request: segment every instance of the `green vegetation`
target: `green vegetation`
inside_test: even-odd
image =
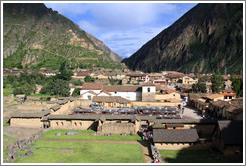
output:
[[[85,77],[84,80],[86,82],[95,82],[95,78],[89,75]]]
[[[18,140],[14,138],[3,134],[3,158],[6,158],[7,157],[7,153],[6,155],[8,148],[7,150],[7,145],[9,145],[17,141]]]
[[[4,30],[4,50],[8,50],[3,54],[6,55],[3,62],[4,68],[14,68],[12,67],[31,69],[33,70],[42,68],[51,69],[59,69],[61,63],[65,60],[69,62],[69,68],[74,69],[78,67],[87,68],[97,67],[112,68],[124,68],[124,66],[119,63],[115,63],[110,56],[111,52],[102,42],[86,33],[70,20],[59,14],[54,14],[54,11],[47,11],[47,8],[42,4],[37,5],[33,4],[11,4],[4,7],[4,24],[3,22]],[[24,14],[21,14],[20,8],[24,9]],[[11,13],[14,9],[16,13],[15,16]],[[48,26],[43,20],[50,22]],[[40,12],[36,13],[36,11],[44,11]],[[116,59],[119,55],[115,55]]]
[[[122,136],[120,135],[112,135],[108,136],[98,135],[97,136],[93,135],[94,131],[90,130],[76,130],[78,134],[79,135],[65,135],[65,132],[70,130],[50,130],[42,135],[41,138],[47,138],[64,139],[73,139],[90,140],[117,140],[132,141],[141,140],[141,139],[137,134],[133,135]],[[61,132],[61,136],[57,136],[54,134],[58,132]]]
[[[3,126],[9,126],[11,124],[7,123],[3,123]]]
[[[118,79],[116,79],[111,76],[112,77],[108,77],[108,79],[111,85],[122,85],[122,80]]]
[[[212,92],[217,93],[218,93],[222,90],[224,90],[224,79],[220,72],[216,73],[213,71],[211,78],[212,85],[211,89],[212,87]]]
[[[192,91],[195,93],[201,92],[202,93],[206,93],[207,92],[206,88],[206,84],[204,82],[203,83],[201,79],[199,79],[197,84],[193,84],[192,87]]]
[[[30,157],[24,158],[18,158],[15,163],[56,163],[60,162],[67,163],[144,163],[141,151],[140,145],[128,144],[101,143],[79,142],[68,142],[62,141],[58,143],[54,141],[36,141],[34,147],[39,149],[33,149],[34,155]],[[73,153],[59,151],[59,149],[68,149],[73,150]],[[25,154],[26,151],[22,151],[18,154]]]
[[[77,81],[73,81],[72,84],[76,86],[82,86],[84,83],[80,80],[75,80]]]
[[[7,96],[11,94],[13,94],[14,90],[14,89],[10,87],[11,88],[3,88],[3,96]]]
[[[243,97],[243,79],[242,78],[232,77],[232,80],[231,78],[233,88],[236,93],[237,97]]]
[[[81,88],[75,88],[72,94],[72,96],[76,97],[80,95],[80,92]]]
[[[167,163],[232,163],[233,161],[229,159],[218,159],[216,154],[209,150],[159,150],[162,156],[163,160]]]

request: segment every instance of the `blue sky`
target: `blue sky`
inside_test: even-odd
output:
[[[184,14],[189,10],[197,4],[195,3],[44,3],[47,7],[57,11],[71,20],[78,25],[84,30],[97,38],[105,43],[110,49],[118,54],[123,58],[128,57],[137,51],[143,45],[154,37],[163,30],[172,24],[177,20]]]

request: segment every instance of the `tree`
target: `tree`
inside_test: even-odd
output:
[[[232,85],[237,97],[243,97],[243,79],[241,78],[232,77],[231,82],[232,80]]]
[[[35,86],[33,86],[27,83],[26,83],[24,84],[23,84],[19,86],[14,89],[14,95],[20,94],[24,94],[29,95],[32,93],[34,93],[36,89],[35,90]]]
[[[59,70],[60,74],[57,74],[57,78],[60,79],[70,81],[72,79],[73,71],[68,69],[68,65],[67,61],[63,61],[61,65]]]
[[[211,79],[212,85],[212,92],[217,93],[218,93],[222,90],[224,89],[224,79],[220,72],[219,71],[216,75],[214,71],[213,71]]]
[[[41,89],[40,93],[43,94],[48,94],[61,96],[66,97],[70,95],[69,82],[65,80],[59,79],[55,79],[53,80],[48,83]]]
[[[201,79],[199,79],[197,84],[193,84],[192,86],[192,90],[194,93],[203,92],[201,93],[206,93],[207,89],[206,91],[206,84],[204,83],[203,82]]]
[[[72,94],[72,96],[74,96],[75,97],[80,95],[80,90],[82,89],[78,88],[75,88]]]
[[[73,81],[72,84],[76,86],[82,86],[83,84],[84,83],[80,80],[75,80],[77,81]]]
[[[87,75],[84,79],[85,82],[95,82],[95,78],[90,76],[91,75]]]

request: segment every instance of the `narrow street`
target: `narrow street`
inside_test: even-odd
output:
[[[198,116],[198,111],[194,108],[189,107],[185,106],[184,109],[183,115],[181,112],[181,116],[184,116],[188,119],[202,119],[202,118],[199,114]]]

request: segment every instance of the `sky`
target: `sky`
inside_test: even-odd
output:
[[[196,3],[149,3],[143,2],[141,3],[44,3],[47,7],[57,11],[71,20],[78,25],[82,29],[100,40],[113,51],[120,55],[122,58],[126,58],[132,55],[146,43],[166,28],[171,25],[177,20],[184,14],[196,5]]]

